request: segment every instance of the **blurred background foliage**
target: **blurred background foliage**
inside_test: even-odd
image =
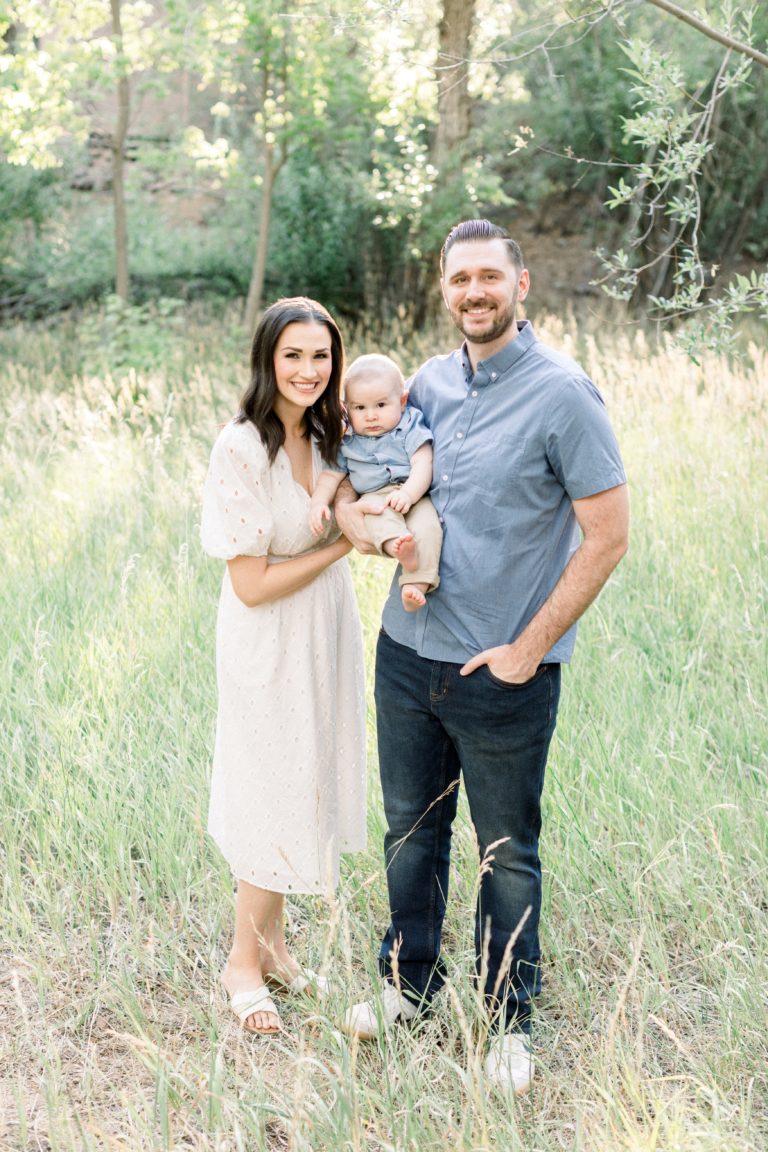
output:
[[[11,0],[0,20],[0,317],[43,317],[113,294],[120,259],[129,271],[128,287],[116,289],[126,303],[207,297],[243,298],[247,329],[264,301],[295,292],[317,296],[349,322],[405,315],[417,326],[434,317],[436,256],[447,228],[465,216],[487,214],[512,230],[543,237],[578,236],[603,253],[603,266],[573,288],[593,296],[603,288],[641,314],[691,315],[730,293],[734,310],[765,309],[768,291],[761,265],[768,252],[768,133],[765,116],[768,9],[739,2],[699,6],[705,33],[649,3],[626,0],[604,6],[516,0],[144,0],[34,0]],[[724,282],[715,269],[722,265],[742,278]]]

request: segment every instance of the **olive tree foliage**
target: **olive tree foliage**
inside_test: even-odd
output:
[[[506,189],[516,200],[541,205],[553,191],[565,199],[573,188],[583,194],[574,201],[572,231],[582,231],[596,220],[603,235],[612,231],[604,212],[614,214],[622,238],[614,247],[601,249],[603,291],[662,322],[674,322],[679,339],[691,353],[706,346],[721,349],[732,343],[734,318],[741,313],[766,309],[768,284],[765,272],[736,276],[722,288],[717,275],[719,263],[745,251],[759,258],[766,255],[768,144],[763,113],[766,91],[765,47],[768,24],[767,10],[729,1],[709,4],[707,18],[694,17],[668,0],[621,0],[608,4],[577,0],[569,4],[498,0],[494,10],[502,26],[477,67],[490,68],[496,80],[496,94],[479,109],[489,142],[501,142],[511,123],[518,125],[515,143],[497,162]]]
[[[722,287],[717,277],[720,259],[737,254],[743,247],[751,224],[764,230],[768,220],[764,185],[768,175],[764,118],[768,58],[761,50],[768,28],[765,11],[725,4],[713,13],[715,35],[708,35],[709,25],[697,19],[695,49],[686,57],[679,41],[669,48],[671,37],[629,34],[623,43],[633,108],[624,121],[624,136],[642,149],[642,154],[610,190],[608,208],[628,211],[628,242],[603,258],[605,290],[617,299],[646,303],[650,315],[662,321],[685,320],[676,337],[692,356],[707,347],[720,352],[733,344],[735,316],[756,310],[768,319],[768,272],[754,270],[748,275],[736,275]],[[675,5],[663,4],[667,18],[675,19]],[[731,209],[726,219],[719,210],[724,199]]]
[[[447,227],[463,216],[490,212],[513,224],[517,205],[540,207],[554,194],[566,203],[571,188],[587,194],[575,202],[572,231],[593,230],[597,237],[620,233],[616,247],[598,249],[604,268],[598,283],[607,294],[666,324],[673,322],[678,339],[693,355],[706,346],[721,350],[731,344],[737,315],[766,308],[767,275],[755,271],[721,284],[717,266],[742,254],[766,255],[768,148],[764,123],[766,13],[740,4],[710,5],[708,20],[692,17],[667,0],[646,0],[605,4],[582,0],[564,6],[560,0],[482,0],[462,5],[444,0],[431,5],[399,4],[399,54],[387,83],[408,88],[407,113],[399,115],[397,137],[408,156],[390,163],[396,179],[384,180],[380,195],[388,211],[379,225],[405,230],[408,256],[403,273],[409,307],[417,322],[426,315],[423,305],[434,277],[437,250]]]
[[[474,111],[476,147],[493,158],[505,192],[516,205],[541,206],[554,195],[573,208],[572,230],[590,228],[603,239],[601,288],[609,294],[662,321],[686,321],[675,328],[688,350],[729,346],[737,313],[767,309],[766,273],[737,276],[721,289],[716,266],[745,251],[758,258],[766,256],[768,155],[765,121],[767,10],[736,1],[711,2],[705,15],[693,16],[669,0],[572,0],[567,7],[559,0],[495,0],[495,35],[486,29],[485,48],[475,50],[470,72],[489,76]],[[610,232],[622,234],[613,248],[605,244]]]

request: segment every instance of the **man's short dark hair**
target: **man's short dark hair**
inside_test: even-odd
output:
[[[504,241],[510,261],[520,273],[525,266],[522,251],[518,243],[510,237],[506,230],[485,219],[471,219],[459,223],[450,230],[443,245],[440,256],[440,274],[442,279],[444,273],[446,256],[452,247],[458,243],[499,239]]]

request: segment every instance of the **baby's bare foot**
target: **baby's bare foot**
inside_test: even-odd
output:
[[[426,605],[426,601],[424,593],[427,591],[428,584],[405,584],[401,586],[401,599],[404,609],[409,612],[414,612]]]
[[[400,562],[404,571],[408,572],[417,570],[418,562],[417,545],[411,533],[387,541],[384,546],[386,553]]]

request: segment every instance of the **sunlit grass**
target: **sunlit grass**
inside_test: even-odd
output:
[[[232,881],[204,832],[215,703],[213,644],[220,566],[202,556],[197,540],[199,491],[215,429],[232,411],[243,382],[244,342],[236,328],[192,326],[169,371],[113,371],[79,349],[74,329],[5,331],[0,376],[3,579],[0,583],[2,943],[0,1147],[69,1149],[503,1149],[758,1152],[768,1140],[766,989],[768,978],[766,540],[768,536],[766,358],[756,347],[741,365],[710,361],[698,366],[617,331],[594,332],[542,316],[536,326],[552,343],[583,358],[608,401],[631,475],[634,522],[631,552],[584,623],[564,697],[546,788],[544,979],[536,1030],[539,1069],[533,1095],[522,1105],[487,1097],[479,1073],[482,1051],[471,983],[471,906],[478,872],[473,837],[462,807],[446,933],[449,986],[431,1019],[382,1048],[343,1043],[334,1032],[334,1014],[375,977],[374,946],[387,918],[380,850],[383,829],[370,710],[370,845],[348,862],[335,906],[304,898],[292,903],[293,946],[303,959],[338,975],[339,990],[329,1007],[285,1003],[286,1035],[266,1044],[240,1035],[217,988],[231,914]],[[392,567],[382,559],[356,558],[353,564],[369,656]],[[380,348],[399,357],[406,372],[443,343],[435,334],[413,340],[395,327]],[[354,334],[352,353],[372,347],[368,334]]]

